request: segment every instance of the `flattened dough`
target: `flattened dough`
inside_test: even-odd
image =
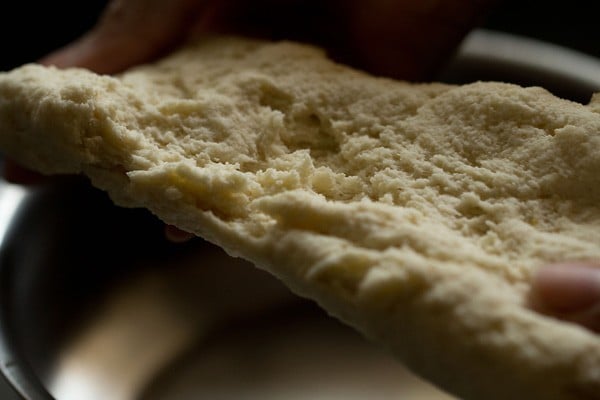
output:
[[[557,98],[543,89],[482,82],[461,86],[434,84],[414,85],[371,76],[328,61],[320,50],[293,43],[270,43],[230,38],[211,38],[189,46],[163,60],[110,78],[79,69],[62,70],[30,64],[0,76],[0,149],[18,161],[43,173],[83,173],[121,205],[148,208],[164,221],[201,236],[279,277],[298,294],[316,300],[323,308],[387,348],[419,375],[466,399],[600,399],[600,338],[586,329],[537,314],[526,307],[530,276],[537,267],[555,260],[600,259],[600,95],[585,106]]]

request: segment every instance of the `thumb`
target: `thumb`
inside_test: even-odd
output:
[[[119,72],[133,65],[148,61],[161,55],[184,38],[194,22],[202,13],[209,2],[208,0],[112,0],[102,14],[96,26],[86,34],[74,42],[52,53],[40,60],[43,64],[64,67],[78,66],[92,70],[98,73],[110,74]]]
[[[550,265],[541,269],[534,275],[532,283],[531,298],[532,307],[538,311],[547,314],[582,325],[596,332],[600,332],[600,265],[591,263],[563,263]]]

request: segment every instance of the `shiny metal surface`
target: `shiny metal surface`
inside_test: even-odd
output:
[[[118,208],[102,193],[75,179],[31,190],[0,181],[0,370],[24,400],[71,400],[194,399],[198,397],[216,399],[342,399],[365,398],[449,399],[446,395],[413,377],[396,362],[326,315],[310,303],[297,298],[273,278],[241,260],[228,257],[219,249],[199,239],[181,245],[164,241],[161,223],[144,211]],[[477,31],[466,42],[439,79],[460,83],[482,78],[542,85],[561,97],[586,102],[594,91],[600,91],[600,61],[551,45],[494,32]]]
[[[507,33],[484,30],[476,30],[465,39],[456,56],[441,73],[438,80],[454,83],[464,83],[476,80],[489,80],[510,82],[528,86],[542,86],[558,96],[585,104],[589,101],[592,94],[600,90],[600,59],[556,45],[529,38],[517,36]]]

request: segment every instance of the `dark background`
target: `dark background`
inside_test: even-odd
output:
[[[4,1],[0,9],[0,71],[11,69],[25,63],[34,61],[49,52],[73,40],[92,26],[106,1],[96,0],[76,1]],[[594,1],[573,0],[569,1],[537,1],[515,0],[501,2],[483,24],[483,27],[515,33],[547,41],[581,51],[600,58],[600,32],[598,28],[597,15],[592,9]],[[16,400],[0,376],[0,400]]]
[[[600,32],[597,13],[594,9],[595,1],[574,0],[568,1],[542,1],[514,0],[512,1],[501,1],[494,11],[488,17],[484,27],[506,31],[551,42],[575,49],[595,56],[600,58]]]

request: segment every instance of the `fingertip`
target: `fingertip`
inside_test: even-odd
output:
[[[79,63],[77,53],[72,50],[73,45],[67,45],[67,46],[58,50],[52,52],[39,59],[37,63],[47,66],[53,66],[59,68],[66,68],[78,65]]]
[[[195,235],[191,233],[182,230],[172,225],[165,225],[164,232],[166,239],[174,243],[183,243],[188,241],[195,237]]]
[[[92,31],[73,42],[41,58],[38,62],[43,65],[52,66],[59,68],[68,68],[72,67],[85,68],[98,73],[104,73],[108,74],[117,72],[124,68],[123,65],[127,65],[127,57],[123,55],[123,51],[111,48],[112,42],[97,38],[95,31]]]
[[[594,263],[576,262],[572,263],[562,263],[549,265],[538,270],[533,276],[530,297],[530,304],[531,308],[541,313],[579,324],[595,331],[600,331],[600,264]]]
[[[532,292],[534,292],[536,299],[544,306],[549,309],[564,312],[583,308],[600,301],[600,266],[592,263],[561,263],[559,264],[552,264],[538,270],[534,275],[532,285]]]
[[[22,167],[16,163],[6,158],[2,164],[2,175],[7,182],[18,184],[33,184],[40,183],[45,180],[44,176],[38,173]]]

